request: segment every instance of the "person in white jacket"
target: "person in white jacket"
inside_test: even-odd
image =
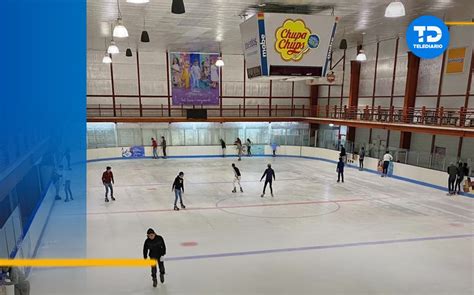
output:
[[[386,151],[386,152],[383,157],[383,171],[381,177],[386,177],[388,172],[388,168],[390,163],[393,159],[393,158],[389,151]]]

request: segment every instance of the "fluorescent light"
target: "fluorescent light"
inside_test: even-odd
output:
[[[359,61],[366,61],[367,59],[366,55],[362,49],[358,52],[360,53],[356,56],[356,60]]]
[[[117,19],[117,23],[115,26],[113,30],[113,37],[121,38],[125,38],[129,36],[128,32],[125,26],[124,26],[121,18],[119,18]]]
[[[118,54],[119,52],[119,48],[116,46],[115,41],[112,40],[107,50],[107,53],[112,54]]]
[[[221,57],[218,57],[218,58],[215,64],[217,67],[221,67],[224,66],[224,62]]]
[[[398,1],[392,1],[386,8],[385,13],[385,17],[393,18],[405,16],[405,8],[402,2]]]
[[[105,53],[105,54],[102,60],[103,63],[108,64],[112,63],[112,59],[110,57],[108,53]]]
[[[129,3],[138,4],[144,4],[149,2],[149,0],[128,0],[125,2]]]

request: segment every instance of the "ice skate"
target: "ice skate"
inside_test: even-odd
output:
[[[105,202],[109,202],[109,200],[106,196],[105,201]]]
[[[243,193],[243,190],[241,186],[240,191],[241,192]]]
[[[116,200],[113,196],[111,197],[112,201],[115,201]]]
[[[156,289],[157,285],[157,279],[155,278],[153,278],[153,287],[155,287]]]
[[[174,209],[175,211],[179,211],[180,210],[175,204]]]
[[[181,208],[184,209],[187,207],[182,203],[181,204]]]
[[[160,273],[160,282],[163,284],[165,280],[164,279],[164,274]]]
[[[237,192],[235,187],[232,191],[232,193],[236,193]]]

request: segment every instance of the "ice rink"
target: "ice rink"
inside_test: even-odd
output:
[[[151,227],[164,238],[167,246],[165,283],[153,289],[149,268],[120,269],[100,268],[71,271],[56,269],[33,270],[31,277],[32,294],[43,294],[39,285],[44,274],[53,272],[57,279],[56,294],[470,294],[474,286],[473,258],[474,248],[473,238],[474,200],[467,197],[449,197],[442,191],[346,167],[345,183],[336,183],[336,164],[316,160],[285,157],[254,157],[238,162],[236,158],[210,158],[117,160],[88,163],[87,257],[140,258],[147,228]],[[173,211],[174,195],[171,191],[172,182],[179,171],[185,172],[185,210]],[[275,197],[260,198],[263,183],[259,182],[267,163],[271,163],[276,173],[274,185]],[[105,203],[101,175],[106,166],[111,166],[115,177],[115,202]],[[241,170],[244,193],[232,193],[233,170],[230,163],[235,163]],[[61,277],[77,274],[79,288],[62,286]],[[37,255],[48,257],[48,247],[43,244]],[[53,213],[49,227],[60,221]]]

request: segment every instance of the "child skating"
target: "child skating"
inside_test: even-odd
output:
[[[238,184],[240,188],[240,192],[244,192],[243,191],[242,187],[240,183],[241,178],[241,174],[239,168],[235,166],[234,162],[232,165],[232,167],[234,171],[233,189],[233,191],[231,192],[235,193],[237,192],[236,187],[236,183]]]
[[[160,279],[161,283],[164,283],[165,268],[164,265],[163,258],[166,254],[166,246],[163,238],[159,235],[157,235],[153,229],[149,228],[147,231],[147,238],[144,243],[143,250],[143,255],[145,260],[149,257],[157,261],[160,273]],[[151,274],[153,282],[153,287],[157,287],[157,269],[156,265],[151,267]]]

